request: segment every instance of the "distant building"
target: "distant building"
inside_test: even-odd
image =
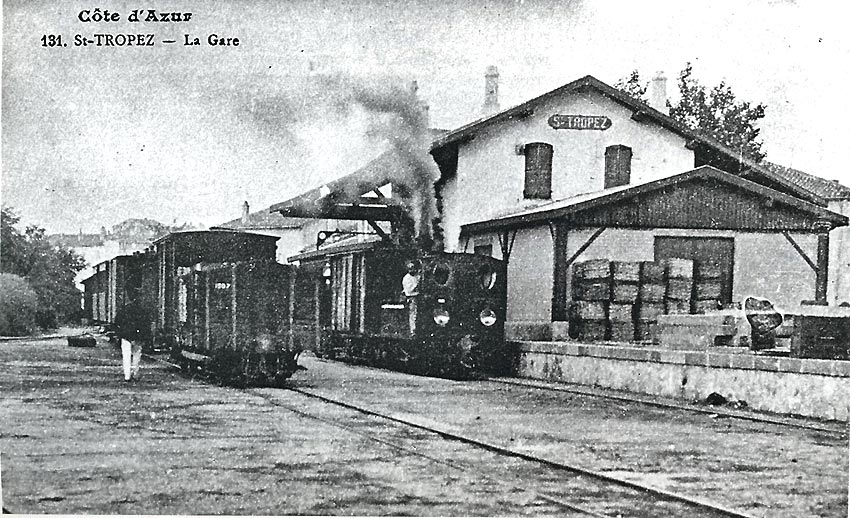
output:
[[[82,286],[82,280],[92,276],[94,272],[94,266],[119,255],[127,255],[144,250],[150,246],[154,240],[173,231],[182,230],[188,230],[194,227],[188,224],[168,226],[151,219],[130,218],[114,226],[109,230],[102,226],[100,233],[56,234],[48,235],[47,238],[50,243],[67,247],[83,257],[88,266],[76,275],[75,280],[78,286]]]
[[[250,204],[246,201],[242,204],[242,214],[240,218],[236,219],[211,227],[210,230],[236,230],[256,234],[274,236],[278,237],[276,259],[280,263],[287,263],[286,258],[302,250],[307,244],[303,230],[306,219],[282,217],[278,212],[270,212],[268,208],[255,212],[250,212]]]

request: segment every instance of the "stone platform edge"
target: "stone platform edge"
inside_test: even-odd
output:
[[[533,353],[655,363],[727,369],[755,370],[759,371],[816,375],[845,378],[850,378],[850,361],[762,356],[738,350],[734,352],[720,351],[721,347],[700,351],[673,350],[618,344],[605,344],[574,342],[528,341],[512,341],[520,353]]]

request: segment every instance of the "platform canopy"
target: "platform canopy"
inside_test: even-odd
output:
[[[270,207],[269,212],[278,212],[286,217],[380,221],[396,221],[405,214],[404,206],[394,195],[398,195],[399,187],[393,180],[411,172],[410,167],[399,155],[396,151],[392,150],[384,153],[361,168],[354,172]]]
[[[811,232],[815,224],[828,223],[832,228],[848,225],[848,218],[812,203],[708,166],[702,167],[674,176],[639,184],[626,185],[571,197],[489,220],[462,225],[461,235],[479,234],[483,232],[516,229],[555,221],[565,223],[572,227],[601,227],[643,229],[662,228],[735,230],[772,232],[793,231]]]

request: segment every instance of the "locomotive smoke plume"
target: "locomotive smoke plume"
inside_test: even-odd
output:
[[[437,213],[433,186],[440,174],[428,151],[430,140],[427,125],[427,115],[414,89],[400,86],[399,82],[380,78],[365,78],[338,73],[308,76],[299,81],[290,81],[284,93],[270,97],[252,99],[250,111],[255,121],[266,131],[274,131],[285,141],[303,140],[309,134],[309,139],[320,144],[323,158],[338,162],[340,166],[325,181],[334,179],[357,170],[366,157],[375,157],[370,149],[352,150],[340,145],[343,141],[359,143],[362,147],[381,146],[390,150],[379,158],[393,184],[393,197],[400,197],[413,221],[415,236],[420,244],[429,245],[434,243],[432,224]],[[346,195],[357,198],[362,192],[355,192],[359,186],[351,185]],[[332,134],[341,128],[351,133],[344,138]]]

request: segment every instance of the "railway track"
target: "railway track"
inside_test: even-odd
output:
[[[711,502],[663,490],[567,464],[546,459],[431,426],[427,426],[295,387],[283,389],[350,411],[343,419],[330,419],[303,411],[277,399],[267,390],[245,389],[250,393],[276,406],[317,421],[367,437],[371,440],[405,453],[422,457],[439,464],[487,479],[494,479],[493,473],[505,473],[504,469],[495,469],[491,462],[475,465],[432,454],[422,454],[423,448],[413,431],[430,436],[430,440],[452,441],[467,448],[489,453],[496,464],[502,464],[505,459],[518,460],[530,465],[520,471],[536,473],[547,489],[541,490],[531,486],[529,480],[509,475],[509,480],[498,480],[510,484],[519,489],[532,492],[536,498],[565,511],[583,516],[608,517],[642,516],[649,517],[678,516],[701,517],[745,517],[750,515]],[[380,422],[383,426],[363,426],[364,417]],[[390,424],[395,430],[387,431]],[[383,438],[389,434],[391,439]]]
[[[362,437],[405,454],[422,458],[430,462],[482,479],[510,485],[513,493],[520,491],[533,494],[534,499],[556,509],[554,513],[605,518],[632,516],[649,517],[749,517],[745,513],[708,501],[664,490],[501,446],[470,436],[454,433],[434,425],[425,425],[339,399],[325,396],[303,388],[289,387],[283,389],[239,389],[289,412]],[[305,410],[278,396],[287,391],[344,410],[342,415],[332,418]],[[456,458],[456,448],[466,449],[465,462]],[[478,458],[486,452],[487,462],[471,462],[469,458]],[[513,461],[525,466],[504,467]],[[454,443],[450,449],[440,443]]]
[[[406,419],[382,406],[342,399],[322,384],[315,387],[291,386],[285,389],[246,389],[252,394],[276,406],[336,428],[360,435],[371,441],[452,469],[483,480],[495,480],[501,484],[512,484],[512,491],[533,492],[536,500],[556,509],[553,513],[583,516],[749,516],[746,510],[727,507],[720,503],[658,488],[651,485],[570,464],[568,459],[554,461],[545,454],[537,455],[511,448],[512,444],[489,442],[470,429],[457,433],[438,420],[422,423],[415,414]],[[730,422],[736,419],[776,426],[810,430],[844,439],[847,431],[829,424],[808,424],[793,420],[714,408],[700,408],[695,405],[678,405],[649,400],[645,398],[595,393],[591,390],[538,386],[534,381],[493,379],[489,383],[517,386],[524,389],[574,393],[578,395],[650,405],[679,411],[706,414],[720,414]],[[277,395],[293,393],[345,411],[345,415],[332,419],[325,418],[322,411],[306,412],[286,402]],[[469,462],[470,450],[490,455],[490,463]],[[499,469],[492,466],[511,461],[523,464],[525,468]],[[466,448],[465,462],[449,454],[452,448]],[[411,437],[416,432],[432,438],[426,447],[421,444],[422,438]],[[434,446],[435,439],[453,447]],[[526,475],[516,473],[517,469]]]

